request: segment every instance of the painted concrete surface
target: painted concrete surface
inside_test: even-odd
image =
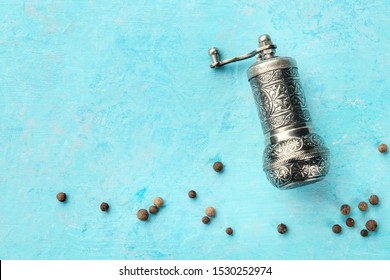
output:
[[[0,2],[0,259],[390,259],[390,155],[378,153],[377,146],[382,142],[390,144],[390,81],[388,77],[390,62],[389,1],[215,1],[118,1],[63,1],[13,0]],[[262,171],[263,136],[245,71],[254,60],[231,65],[218,71],[209,68],[208,47],[218,46],[225,58],[245,53],[257,47],[257,36],[269,33],[278,46],[277,53],[297,59],[301,79],[316,131],[325,139],[331,152],[331,169],[325,181],[299,189],[280,192],[269,184]],[[136,210],[149,207],[156,196],[164,197],[167,205],[146,223],[137,220]],[[355,228],[344,227],[341,235],[332,234],[331,228],[334,223],[345,224],[338,207],[344,203],[351,204]],[[380,197],[381,203],[364,213],[358,211],[357,204],[373,193]],[[364,239],[358,234],[369,217],[378,220],[378,231]],[[217,215],[207,227],[200,222],[208,205],[216,207]],[[212,170],[212,163],[220,159],[226,166],[220,175]],[[290,228],[286,235],[277,234],[276,227],[281,221]],[[59,191],[68,193],[68,202],[61,204],[55,199]],[[101,212],[98,205],[106,200],[111,206],[109,213]],[[186,194],[191,189],[198,191],[198,199],[190,200]],[[226,226],[235,229],[232,237],[224,233]]]

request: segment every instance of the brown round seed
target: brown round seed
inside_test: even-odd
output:
[[[104,202],[102,202],[100,206],[101,211],[108,211],[109,207],[108,203]]]
[[[366,229],[362,229],[360,232],[361,236],[365,237],[368,236],[368,231]]]
[[[378,151],[381,153],[386,153],[388,149],[387,145],[382,143],[382,145],[381,143],[378,147]]]
[[[351,210],[350,206],[346,204],[343,204],[340,208],[340,210],[343,215],[347,215],[350,214]]]
[[[219,172],[221,172],[223,169],[223,165],[222,163],[218,161],[217,163],[216,161],[213,165],[213,167],[214,171]]]
[[[287,226],[284,224],[282,223],[277,226],[277,231],[281,234],[283,234],[287,232]]]
[[[154,205],[160,208],[161,207],[163,206],[164,202],[164,200],[160,197],[156,197],[154,200]]]
[[[214,217],[216,213],[216,212],[214,208],[210,206],[211,207],[207,207],[205,211],[206,215],[210,217]]]
[[[342,231],[342,227],[340,225],[336,224],[334,226],[333,224],[332,231],[337,234],[338,234]]]
[[[371,195],[369,199],[370,204],[375,205],[377,205],[379,203],[379,199],[377,195]]]
[[[193,190],[192,190],[188,192],[188,196],[191,198],[196,198],[196,194],[197,195],[195,191]]]
[[[202,223],[204,224],[208,224],[210,222],[210,218],[206,216],[205,215],[202,219]]]
[[[358,205],[359,210],[363,211],[367,211],[368,207],[368,204],[367,203],[362,201],[362,203],[361,201]]]
[[[367,230],[371,231],[375,231],[377,228],[377,222],[374,220],[369,220],[366,222],[366,226]]]
[[[226,227],[226,232],[228,235],[232,235],[233,233],[233,229],[229,227],[227,229]]]
[[[346,221],[346,225],[349,227],[353,227],[355,223],[354,219],[352,218],[347,218]]]
[[[158,211],[158,207],[157,207],[154,205],[153,205],[149,207],[149,212],[152,214],[156,214]]]
[[[148,220],[149,215],[147,210],[145,209],[140,209],[139,211],[138,209],[137,215],[138,219],[142,221],[144,221]]]
[[[63,202],[66,200],[66,194],[63,192],[59,192],[56,197],[58,200],[58,201]]]

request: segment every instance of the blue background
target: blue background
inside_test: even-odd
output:
[[[388,1],[192,1],[56,1],[0,1],[0,259],[390,259],[390,223],[389,154],[379,154],[376,147],[382,142],[390,144],[389,78],[390,54],[390,6]],[[315,130],[325,139],[331,152],[331,171],[322,182],[294,190],[280,191],[271,186],[262,171],[263,135],[250,88],[246,78],[246,70],[255,60],[233,64],[217,71],[209,68],[208,47],[219,47],[224,58],[243,54],[256,48],[258,36],[267,32],[278,46],[277,54],[296,58]],[[163,196],[167,205],[146,223],[136,219],[137,209],[150,207],[155,196]],[[344,227],[341,235],[332,234],[331,225],[346,222],[338,210],[343,202],[351,205],[356,228]],[[357,204],[372,194],[377,193],[382,202],[364,213],[358,211]],[[378,231],[363,239],[359,233],[368,218],[375,218],[379,223]],[[200,222],[208,205],[216,207],[217,215],[208,226]],[[212,163],[219,159],[226,165],[222,174],[213,171]],[[275,228],[281,221],[289,226],[288,235],[279,235]],[[59,191],[68,193],[68,201],[62,204],[55,199]],[[109,213],[101,212],[98,205],[106,200],[111,206]],[[186,194],[191,189],[198,191],[198,198],[192,201]],[[225,235],[226,226],[234,229],[234,236]]]

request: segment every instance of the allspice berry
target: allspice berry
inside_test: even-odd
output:
[[[378,151],[381,153],[386,153],[388,149],[387,145],[382,143],[382,145],[381,143],[378,147]]]
[[[227,229],[226,227],[226,232],[228,235],[232,235],[233,233],[233,229],[229,227]]]
[[[363,237],[367,237],[368,235],[368,231],[366,229],[362,229],[360,232],[361,236]]]
[[[343,204],[340,208],[340,210],[343,215],[347,215],[350,214],[351,210],[350,206],[346,204]]]
[[[375,231],[377,228],[377,222],[374,220],[369,220],[366,222],[366,226],[367,230],[371,231]]]
[[[277,226],[277,231],[281,234],[283,234],[287,232],[287,226],[284,224],[282,223]]]
[[[213,165],[213,167],[214,171],[219,172],[221,172],[223,169],[223,165],[222,163],[218,161],[217,163],[216,161]]]
[[[156,214],[158,211],[158,207],[157,207],[154,205],[153,205],[149,207],[149,212],[152,214]]]
[[[205,211],[206,215],[209,217],[214,217],[216,213],[215,209],[212,207],[207,207]]]
[[[58,201],[63,202],[66,200],[66,194],[63,192],[59,192],[56,197],[58,200]]]
[[[349,227],[353,227],[355,223],[354,219],[352,218],[347,218],[346,221],[346,225]]]
[[[160,197],[156,197],[154,200],[154,205],[158,207],[159,208],[163,206],[164,202],[164,200]]]
[[[210,222],[210,218],[206,216],[205,215],[202,219],[202,223],[204,224],[208,224]]]
[[[188,196],[191,198],[196,198],[196,194],[197,195],[195,191],[193,190],[192,190],[188,192]]]
[[[108,203],[104,202],[102,202],[100,206],[101,211],[105,212],[108,211],[109,207]]]
[[[149,215],[147,210],[145,209],[140,209],[139,211],[138,209],[137,215],[138,219],[142,221],[144,221],[148,220]]]
[[[361,201],[358,205],[359,210],[363,211],[367,211],[368,207],[368,204],[367,203],[362,201],[362,203]]]
[[[369,199],[370,204],[375,205],[377,205],[379,203],[379,199],[377,195],[371,195]]]
[[[342,227],[340,225],[337,224],[333,225],[332,230],[332,231],[337,234],[341,233],[342,229]]]

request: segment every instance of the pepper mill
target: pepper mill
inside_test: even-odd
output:
[[[271,40],[270,36],[265,34],[259,37],[259,48],[247,54],[221,61],[218,48],[210,48],[209,53],[212,60],[211,68],[217,68],[230,63],[256,56],[257,60],[247,71],[248,80],[251,86],[265,138],[265,149],[263,155],[263,169],[269,181],[276,187],[282,190],[294,188],[319,181],[329,172],[329,152],[322,138],[314,132],[309,111],[308,111],[301,83],[299,79],[297,64],[293,58],[275,56],[276,47]]]

